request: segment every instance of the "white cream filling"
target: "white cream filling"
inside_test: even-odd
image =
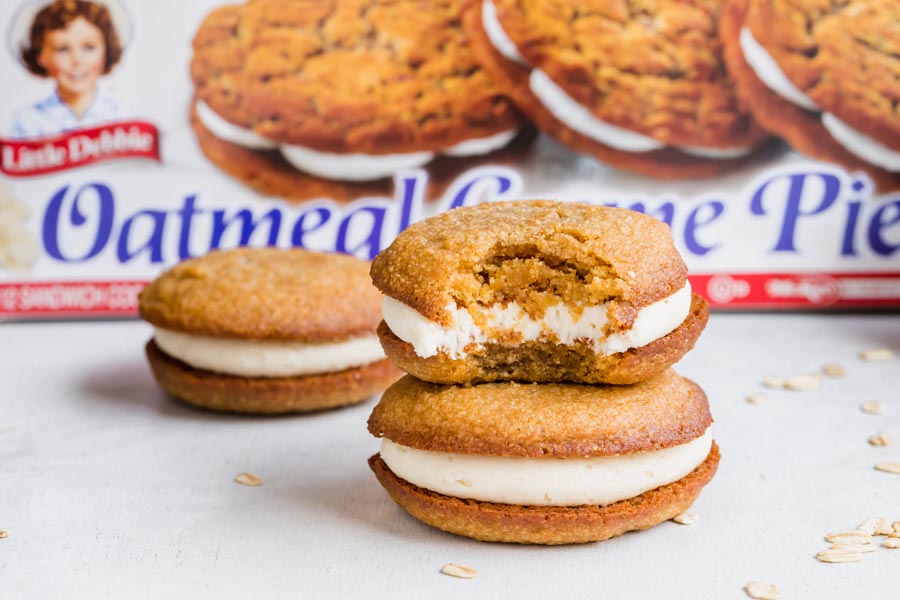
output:
[[[744,57],[753,70],[766,86],[786,100],[800,107],[816,112],[820,111],[820,107],[810,98],[792,83],[774,59],[755,38],[747,27],[743,27],[739,36],[739,41]]]
[[[371,155],[365,154],[343,154],[317,151],[301,146],[285,144],[281,146],[281,151],[286,160],[298,169],[311,174],[327,178],[354,181],[365,181],[390,176],[398,170],[422,166],[434,158],[434,154],[430,152],[421,152],[402,154]]]
[[[486,34],[494,48],[506,58],[522,66],[529,66],[518,50],[515,44],[507,34],[498,19],[495,5],[493,4],[492,0],[483,0],[482,7],[482,24],[485,30]]]
[[[315,150],[304,146],[285,144],[260,136],[251,130],[234,125],[215,113],[202,101],[197,101],[196,106],[197,117],[213,135],[228,142],[251,149],[279,149],[286,160],[302,171],[325,178],[349,181],[364,181],[388,177],[400,170],[420,167],[433,159],[436,154],[432,152],[374,155],[359,153],[334,153]],[[485,137],[466,140],[442,150],[439,154],[455,157],[480,156],[506,146],[519,133],[516,128]]]
[[[588,342],[597,354],[608,355],[643,346],[666,335],[678,327],[688,315],[692,298],[690,284],[686,283],[682,289],[666,298],[641,309],[631,328],[625,332],[608,334],[608,303],[585,307],[576,320],[564,303],[551,306],[540,319],[535,319],[525,312],[518,303],[512,302],[487,306],[457,307],[453,304],[446,306],[452,323],[447,327],[429,319],[414,309],[388,296],[382,298],[382,313],[386,324],[398,338],[412,345],[416,354],[424,359],[442,352],[454,359],[462,358],[491,340],[518,333],[522,341],[552,340],[559,344],[572,345],[579,341]]]
[[[238,126],[227,121],[212,110],[203,100],[195,102],[196,115],[206,128],[215,136],[229,142],[246,148],[268,150],[275,149],[279,146],[277,142],[261,136],[249,129]]]
[[[412,484],[444,495],[512,505],[561,506],[597,505],[603,506],[634,497],[685,477],[707,458],[713,441],[710,428],[703,435],[685,444],[661,450],[605,457],[579,458],[536,458],[502,457],[418,450],[382,439],[380,456],[395,475]]]
[[[900,151],[889,148],[871,137],[854,129],[830,113],[822,113],[822,124],[835,140],[852,153],[867,162],[893,172],[900,172]]]
[[[372,335],[338,342],[315,344],[296,342],[247,340],[191,335],[155,327],[154,340],[163,352],[195,368],[231,375],[250,377],[288,377],[340,371],[369,364],[386,358],[376,335]]]
[[[450,147],[444,149],[441,153],[446,156],[456,157],[477,156],[483,155],[506,146],[518,133],[517,129],[505,131],[486,137],[466,140]]]
[[[893,172],[900,172],[900,152],[884,145],[871,137],[856,130],[832,114],[823,111],[812,99],[793,84],[770,54],[754,37],[748,27],[743,27],[740,34],[740,42],[744,57],[754,72],[768,88],[792,104],[821,114],[821,122],[833,139],[850,152],[866,162]]]

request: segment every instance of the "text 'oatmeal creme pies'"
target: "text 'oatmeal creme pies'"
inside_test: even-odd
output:
[[[491,383],[465,387],[430,384],[406,375],[386,391],[369,419],[369,432],[383,440],[379,453],[370,458],[369,465],[392,498],[414,517],[439,529],[485,541],[543,544],[589,543],[656,525],[686,511],[715,473],[720,457],[710,429],[712,421],[705,394],[696,384],[669,371],[631,387],[548,383],[543,384]]]
[[[340,200],[371,190],[371,181],[388,180],[401,169],[425,167],[439,179],[449,180],[449,174],[474,166],[472,161],[484,157],[494,160],[518,139],[524,123],[508,99],[474,59],[461,23],[464,0],[257,0],[218,8],[205,18],[193,39],[192,78],[196,90],[191,119],[204,153],[221,168],[260,191],[300,200],[326,195]],[[335,182],[345,184],[349,191],[342,192]]]
[[[379,295],[367,279],[369,263],[346,255],[317,253],[299,249],[241,248],[189,259],[163,273],[139,294],[139,315],[156,328],[145,349],[156,380],[171,395],[190,404],[214,410],[250,413],[283,413],[309,411],[357,403],[383,390],[400,375],[385,357],[374,332],[380,317]]]
[[[684,179],[713,176],[739,167],[765,150],[768,133],[758,127],[745,107],[740,106],[723,63],[717,27],[721,1],[700,0],[656,0],[648,2],[625,2],[557,0],[476,0],[464,20],[476,56],[523,113],[540,128],[564,144],[619,169],[659,178]]]
[[[797,151],[813,158],[839,164],[848,170],[865,172],[882,192],[900,190],[900,53],[898,47],[900,24],[900,0],[824,0],[817,2],[789,2],[785,0],[730,0],[723,12],[720,29],[728,68],[737,86],[737,92],[760,125],[783,138]]]
[[[383,293],[383,322],[377,330],[386,353],[399,368],[425,381],[448,384],[516,380],[520,381],[631,384],[662,373],[692,348],[709,318],[705,300],[691,292],[686,266],[676,249],[668,226],[649,216],[625,209],[549,201],[515,201],[483,204],[451,210],[408,227],[372,263],[373,284]]]

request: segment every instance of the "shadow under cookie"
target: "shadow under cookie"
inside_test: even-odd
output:
[[[646,529],[672,518],[688,509],[715,474],[721,456],[714,442],[706,460],[683,478],[635,497],[605,506],[590,505],[567,507],[508,505],[446,496],[413,485],[397,477],[377,454],[369,459],[370,468],[395,502],[417,519],[445,531],[483,541],[555,545],[601,541],[630,531]]]

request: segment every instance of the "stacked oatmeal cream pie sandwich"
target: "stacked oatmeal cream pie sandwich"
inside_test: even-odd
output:
[[[369,432],[382,439],[381,451],[369,460],[371,468],[393,499],[413,516],[440,529],[486,541],[557,544],[597,541],[655,525],[685,511],[715,474],[719,456],[710,428],[712,420],[704,391],[668,368],[692,348],[709,318],[705,301],[691,292],[684,263],[674,247],[668,226],[650,217],[624,209],[548,201],[497,202],[452,210],[409,227],[372,263],[371,278],[384,295],[379,337],[389,358],[408,374],[387,390],[369,418]]]

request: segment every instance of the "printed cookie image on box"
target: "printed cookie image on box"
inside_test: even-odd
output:
[[[898,29],[900,25],[900,3],[895,0],[855,0],[848,2],[791,3],[780,0],[732,0],[722,14],[721,31],[728,68],[737,85],[738,93],[762,126],[785,139],[797,151],[813,158],[841,165],[849,171],[859,170],[868,174],[882,192],[900,191],[900,112],[896,109],[900,98],[900,56],[897,49]]]
[[[767,135],[738,103],[721,59],[721,46],[717,34],[717,2],[676,2],[669,0],[641,4],[640,11],[629,3],[598,2],[486,0],[474,3],[464,20],[478,59],[526,115],[544,131],[574,150],[589,154],[610,166],[652,177],[678,179],[709,177],[740,167],[767,147]]]
[[[484,160],[496,162],[515,150],[524,124],[516,110],[473,58],[461,25],[463,2],[456,0],[424,3],[408,0],[399,2],[306,0],[302,1],[264,0],[244,4],[223,6],[208,15],[194,36],[191,72],[196,94],[191,110],[192,124],[203,152],[215,165],[261,193],[297,200],[326,197],[339,201],[390,190],[390,177],[399,170],[425,166],[432,171],[435,185],[446,184],[466,168]]]

